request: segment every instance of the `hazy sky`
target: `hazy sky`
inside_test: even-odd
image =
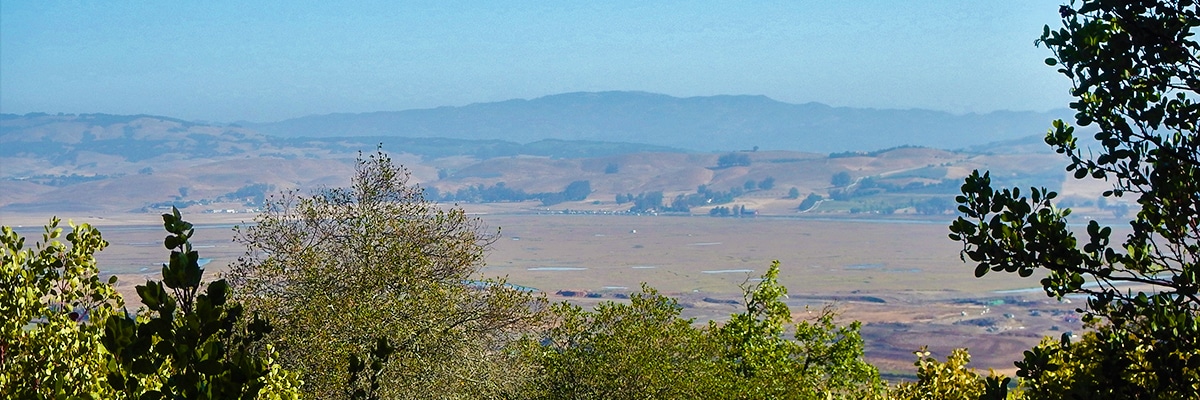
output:
[[[1058,1],[805,1],[543,1],[438,1],[320,2],[282,1],[229,2],[37,1],[7,0],[0,4],[0,112],[151,114],[210,121],[271,121],[311,114],[382,111],[466,104],[578,91],[637,90],[680,96],[758,94],[793,103],[815,101],[840,106],[935,109],[956,112],[986,112],[1001,109],[1038,111],[1067,106],[1069,82],[1041,62],[1050,52],[1033,44],[1044,24],[1057,25]]]

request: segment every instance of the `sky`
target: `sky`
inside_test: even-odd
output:
[[[763,95],[790,103],[819,102],[836,106],[938,110],[961,113],[1003,110],[1042,111],[1068,106],[1070,82],[1043,63],[1050,51],[1033,45],[1044,25],[1056,26],[1059,1],[872,0],[708,1],[363,1],[359,2],[259,1],[252,2],[48,1],[6,0],[0,4],[0,112],[148,114],[211,122],[267,122],[316,114],[372,112],[462,105],[581,91],[637,90],[683,97],[728,94]]]

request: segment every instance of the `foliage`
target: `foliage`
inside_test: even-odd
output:
[[[801,321],[795,325],[794,341],[782,336],[792,321],[790,310],[782,300],[787,294],[787,289],[778,283],[779,264],[776,260],[755,287],[744,287],[746,311],[732,316],[731,320],[719,327],[714,323],[709,325],[721,347],[721,357],[737,378],[736,398],[790,398],[803,399],[832,397],[843,398],[862,398],[878,396],[884,387],[875,368],[863,360],[863,341],[859,331],[861,324],[856,321],[847,326],[839,326],[834,323],[836,314],[830,306],[822,309],[813,321]]]
[[[244,201],[249,205],[257,206],[262,204],[269,193],[275,190],[274,185],[263,183],[255,183],[244,186],[233,192],[218,197],[217,201],[228,201],[233,200],[240,201]],[[181,188],[181,197],[186,197],[186,191]]]
[[[642,292],[633,294],[628,304],[611,302],[600,303],[592,313],[574,305],[563,303],[554,305],[555,323],[540,342],[528,347],[534,363],[541,367],[532,398],[559,399],[670,399],[723,398],[720,386],[730,378],[715,357],[716,347],[704,331],[693,326],[693,320],[680,318],[681,308],[676,300],[643,285]]]
[[[409,173],[381,152],[360,159],[350,188],[330,189],[306,197],[293,192],[270,198],[254,225],[239,229],[235,239],[245,245],[248,253],[227,274],[248,309],[267,315],[276,329],[267,338],[280,350],[280,362],[304,373],[305,390],[320,398],[337,398],[348,393],[350,355],[368,353],[381,338],[395,348],[378,377],[380,398],[420,397],[433,392],[445,397],[490,397],[511,389],[526,378],[513,363],[516,356],[504,348],[518,332],[537,320],[542,302],[527,292],[506,285],[503,280],[481,280],[476,276],[483,263],[483,250],[495,237],[482,231],[477,219],[469,218],[461,208],[442,208],[425,200],[421,188],[408,183]]]
[[[757,183],[757,188],[764,190],[769,190],[775,187],[775,179],[772,177],[767,177]]]
[[[478,203],[513,202],[517,202],[526,201],[537,197],[535,195],[531,195],[520,189],[514,189],[507,186],[505,182],[498,182],[490,186],[486,186],[479,184],[458,189],[456,192],[444,194],[441,199],[445,201],[471,202]]]
[[[70,248],[58,240],[62,232],[58,219],[52,219],[35,249],[24,249],[24,240],[7,227],[3,227],[3,270],[0,295],[0,313],[3,317],[3,337],[0,341],[0,394],[5,398],[245,398],[281,399],[298,397],[296,375],[280,368],[270,357],[259,358],[247,349],[254,341],[253,333],[270,327],[253,321],[243,329],[236,327],[244,322],[239,305],[225,301],[229,288],[219,281],[209,285],[205,293],[197,295],[202,273],[188,240],[192,233],[190,224],[181,220],[177,210],[164,215],[165,225],[171,233],[164,243],[172,252],[170,265],[164,265],[164,282],[150,282],[136,289],[150,311],[137,319],[115,311],[124,304],[115,289],[116,277],[101,282],[93,253],[107,246],[98,231],[84,223],[65,236]]]
[[[777,261],[755,287],[746,287],[746,311],[732,316],[730,321],[697,328],[690,319],[681,319],[679,302],[643,285],[641,293],[632,294],[629,303],[603,302],[590,312],[569,304],[556,304],[553,309],[556,319],[541,341],[527,345],[526,353],[540,369],[533,388],[534,398],[625,399],[759,398],[786,399],[867,398],[882,396],[885,388],[875,368],[863,360],[863,344],[857,321],[847,326],[836,326],[833,308],[824,308],[812,321],[802,321],[791,327],[791,313],[781,299],[787,292],[776,280],[779,270]],[[792,340],[784,336],[786,330],[795,330]]]
[[[798,189],[799,188],[793,187],[791,188],[790,188],[786,197],[784,198],[789,199],[795,199],[799,198],[800,193]]]
[[[940,215],[955,209],[954,204],[949,198],[938,196],[940,197],[933,197],[914,203],[914,208],[917,213],[924,215]]]
[[[970,360],[970,356],[966,349],[954,349],[944,362],[938,362],[925,347],[913,353],[919,358],[914,364],[917,368],[917,382],[907,382],[899,384],[890,391],[889,398],[899,400],[961,400],[1020,398],[1020,393],[1008,393],[1007,386],[1011,379],[991,373],[985,378],[967,366]]]
[[[1191,1],[1123,2],[1091,0],[1061,8],[1062,29],[1045,28],[1039,42],[1048,46],[1055,56],[1045,61],[1072,80],[1076,125],[1096,127],[1096,149],[1080,149],[1073,125],[1055,120],[1045,141],[1070,160],[1067,168],[1078,180],[1089,177],[1109,180],[1113,188],[1104,197],[1134,195],[1140,208],[1130,222],[1130,232],[1123,243],[1113,244],[1110,229],[1090,220],[1082,240],[1066,225],[1070,209],[1059,209],[1051,203],[1056,193],[1034,187],[1025,198],[1019,189],[993,190],[989,174],[972,173],[962,186],[959,211],[965,214],[951,225],[951,239],[963,242],[963,256],[977,262],[976,275],[1002,271],[1029,277],[1039,268],[1047,271],[1041,282],[1047,295],[1060,298],[1070,294],[1089,295],[1085,318],[1094,330],[1084,334],[1081,341],[1071,342],[1069,335],[1026,352],[1018,373],[1034,393],[1057,393],[1057,397],[1158,398],[1194,398],[1200,390],[1200,308],[1197,261],[1200,257],[1200,144],[1196,132],[1200,108],[1194,101],[1200,89],[1200,46],[1192,38],[1192,29],[1200,24],[1200,7]]]
[[[735,217],[752,216],[754,215],[755,211],[746,209],[744,205],[738,206],[736,205],[731,208],[722,206],[713,207],[709,212],[709,216],[720,217],[727,217],[731,216]]]
[[[807,211],[811,209],[817,205],[824,198],[816,193],[811,193],[798,205],[798,209],[802,211]]]
[[[749,155],[744,153],[728,153],[718,157],[718,168],[727,168],[737,166],[749,166],[751,163]]]
[[[349,383],[346,388],[349,398],[355,400],[378,399],[381,387],[379,380],[385,366],[396,349],[385,338],[378,338],[374,347],[368,354],[368,360],[364,360],[356,354],[350,355],[349,375],[350,373]]]
[[[115,276],[104,282],[100,277],[94,254],[107,246],[99,231],[87,224],[73,225],[63,241],[60,219],[54,218],[44,229],[42,240],[30,248],[25,248],[25,240],[6,225],[0,238],[4,245],[1,254],[3,271],[0,275],[0,386],[0,397],[42,399],[77,397],[86,398],[109,398],[116,394],[106,384],[105,371],[108,355],[99,351],[104,320],[123,304],[121,296],[113,287]]]
[[[130,316],[108,318],[104,325],[103,346],[113,359],[108,364],[108,384],[129,398],[149,399],[159,398],[214,399],[236,398],[247,399],[257,398],[265,389],[275,397],[297,398],[299,382],[296,377],[275,367],[268,355],[261,358],[252,348],[271,327],[256,316],[250,321],[245,321],[242,304],[228,301],[230,289],[225,280],[211,281],[200,294],[203,270],[198,263],[200,254],[193,250],[189,240],[194,233],[193,225],[181,219],[178,209],[171,214],[163,214],[164,226],[169,233],[163,244],[171,251],[169,264],[162,266],[163,281],[150,281],[135,288],[148,311],[136,320]],[[271,388],[274,383],[283,386]]]
[[[677,195],[671,202],[670,206],[661,208],[662,211],[677,212],[688,212],[693,207],[726,204],[734,201],[736,197],[740,196],[749,190],[753,190],[756,185],[752,181],[748,181],[742,186],[732,186],[729,191],[720,191],[711,189],[708,185],[699,185],[695,193]],[[628,195],[627,199],[637,200]],[[773,185],[773,178],[767,178],[771,180],[771,185]],[[640,210],[635,206],[634,211]]]
[[[580,201],[585,200],[587,196],[591,193],[590,181],[584,180],[571,182],[562,192],[552,193],[542,193],[535,196],[540,197],[543,205],[552,205],[568,201]]]
[[[844,187],[849,185],[853,183],[853,179],[850,173],[846,171],[840,171],[832,176],[831,180],[831,184],[836,187]]]
[[[636,196],[628,195],[626,197],[633,205],[630,210],[632,212],[651,212],[663,210],[663,192],[659,191],[653,191],[655,192],[641,193]]]
[[[582,180],[570,183],[564,190],[559,192],[527,193],[521,189],[515,189],[507,186],[505,182],[498,182],[490,186],[479,184],[462,188],[452,193],[447,193],[441,196],[441,200],[450,201],[484,203],[507,202],[518,202],[532,200],[539,200],[544,205],[552,205],[568,201],[582,201],[591,193],[590,181]],[[425,193],[430,197],[435,197],[436,191],[431,188]]]

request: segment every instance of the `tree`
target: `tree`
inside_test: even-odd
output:
[[[1087,308],[1080,310],[1091,329],[1077,342],[1067,336],[1032,349],[1018,365],[1020,375],[1035,394],[1051,384],[1064,397],[1163,398],[1194,398],[1200,386],[1200,299],[1197,295],[1200,252],[1200,146],[1197,134],[1200,106],[1194,101],[1200,93],[1200,46],[1192,39],[1194,27],[1200,26],[1200,6],[1190,1],[1119,2],[1091,0],[1060,8],[1062,27],[1055,30],[1045,27],[1038,42],[1047,46],[1055,56],[1045,61],[1073,81],[1075,125],[1096,127],[1094,147],[1081,147],[1073,125],[1055,120],[1045,141],[1070,160],[1066,168],[1078,179],[1089,177],[1109,180],[1113,187],[1103,197],[1135,196],[1140,209],[1130,221],[1130,232],[1122,243],[1113,244],[1110,229],[1090,220],[1082,240],[1067,225],[1070,210],[1054,207],[1055,192],[1034,188],[1024,197],[1019,189],[993,190],[989,174],[972,173],[966,180],[957,199],[962,215],[951,226],[951,238],[963,243],[963,257],[977,263],[976,275],[981,276],[991,271],[1015,273],[1025,278],[1045,269],[1042,285],[1048,296],[1088,295]]]
[[[194,231],[191,224],[182,219],[178,210],[173,209],[171,214],[163,214],[164,226],[169,233],[163,244],[171,251],[169,264],[163,264],[162,281],[150,281],[135,288],[146,309],[136,320],[131,316],[111,316],[104,323],[103,348],[113,357],[108,363],[107,383],[129,398],[148,399],[161,398],[208,399],[298,398],[299,381],[294,373],[280,369],[272,360],[273,350],[269,345],[261,356],[254,351],[264,334],[273,328],[255,315],[250,319],[244,318],[243,305],[229,300],[231,291],[225,280],[210,282],[200,292],[204,270],[199,265],[199,255],[189,243]]]
[[[875,368],[863,360],[863,344],[857,321],[845,326],[835,325],[833,308],[823,308],[815,318],[792,325],[791,312],[782,300],[787,290],[776,282],[779,269],[776,261],[756,286],[745,286],[746,309],[723,324],[713,322],[697,328],[690,319],[681,319],[679,302],[644,285],[641,293],[632,294],[629,304],[604,302],[590,312],[570,304],[555,304],[553,326],[535,343],[530,343],[526,352],[541,369],[529,398],[662,399],[763,399],[875,398],[884,394],[884,386]],[[795,330],[791,341],[783,335],[789,330]]]
[[[803,212],[809,211],[817,205],[824,198],[816,193],[811,193],[798,205],[798,209]]]
[[[821,309],[813,321],[801,321],[795,325],[794,341],[782,336],[792,321],[790,310],[782,300],[787,295],[787,289],[778,283],[779,262],[775,260],[756,286],[744,286],[745,312],[733,315],[730,321],[722,325],[711,323],[710,327],[722,347],[721,357],[738,379],[735,392],[729,398],[787,398],[804,399],[827,398],[866,398],[880,395],[884,387],[877,370],[863,359],[863,341],[859,331],[861,324],[856,321],[847,326],[839,326],[834,323],[836,312],[831,306]]]
[[[890,391],[888,398],[899,400],[937,399],[952,400],[958,399],[965,400],[988,399],[1002,400],[1011,396],[1006,392],[1010,378],[1001,377],[992,373],[986,378],[977,373],[974,368],[967,368],[971,357],[965,348],[954,349],[944,362],[938,362],[925,347],[914,352],[919,358],[913,365],[917,366],[917,381],[900,383]],[[1014,392],[1011,397],[1019,398]]]
[[[239,228],[235,239],[246,246],[247,254],[226,274],[247,309],[267,315],[276,329],[267,339],[279,350],[281,364],[304,372],[305,390],[321,398],[336,398],[350,392],[349,356],[372,353],[381,338],[394,349],[380,373],[378,396],[386,398],[420,397],[431,392],[445,396],[490,397],[520,385],[526,377],[515,364],[516,354],[504,348],[539,317],[543,302],[528,292],[505,284],[503,280],[479,280],[484,248],[496,238],[460,208],[443,208],[425,200],[420,187],[408,184],[409,172],[392,164],[389,157],[381,152],[359,159],[351,187],[325,190],[307,197],[291,191],[269,199],[254,225]]]
[[[590,181],[584,180],[579,181],[573,181],[562,192],[566,201],[583,201],[591,192]]]
[[[786,197],[784,198],[789,199],[795,199],[799,198],[800,193],[798,189],[799,188],[793,187],[791,188],[790,188]]]
[[[718,168],[727,168],[737,166],[749,166],[751,162],[749,155],[742,153],[728,153],[718,157]]]
[[[943,197],[932,197],[914,204],[915,211],[920,214],[927,215],[939,215],[954,209],[954,203],[949,198]]]
[[[163,270],[164,281],[150,281],[136,288],[142,303],[148,307],[135,317],[116,310],[124,305],[121,297],[115,289],[116,277],[101,281],[93,253],[107,246],[99,231],[87,225],[75,226],[65,237],[70,247],[59,240],[62,230],[56,217],[44,230],[43,240],[31,249],[24,249],[24,241],[7,226],[3,227],[2,272],[0,280],[0,308],[4,328],[0,340],[0,398],[98,398],[131,399],[181,398],[196,399],[221,398],[252,398],[277,399],[299,397],[297,376],[272,361],[270,347],[263,358],[250,349],[270,325],[244,319],[239,303],[226,301],[229,289],[222,280],[208,284],[203,292],[199,291],[203,273],[197,262],[199,255],[190,247],[191,225],[181,219],[177,209],[164,215],[164,225],[171,233],[163,243],[173,252]]]
[[[103,321],[123,306],[123,300],[113,286],[116,277],[101,281],[94,254],[107,246],[99,231],[87,224],[71,225],[64,244],[60,220],[54,217],[44,229],[42,240],[29,248],[25,248],[25,238],[18,236],[9,226],[3,226],[0,273],[0,341],[0,398],[65,398],[90,394],[101,397],[113,397],[117,393],[107,385],[106,364],[112,357],[96,349],[102,349]]]
[[[653,192],[639,194],[631,200],[634,204],[629,211],[636,212],[650,212],[662,210],[664,197],[662,191],[655,191]]]
[[[758,183],[758,188],[764,190],[769,190],[773,188],[776,180],[772,177],[768,177],[759,182]]]
[[[641,292],[631,295],[629,303],[603,302],[590,312],[568,303],[555,304],[553,312],[556,316],[553,326],[539,342],[527,347],[532,359],[541,369],[530,398],[562,399],[573,398],[617,399],[665,399],[724,398],[721,387],[732,378],[714,356],[718,352],[715,344],[703,330],[693,326],[693,320],[680,317],[681,307],[675,299],[661,295],[654,289],[643,285]]]
[[[846,171],[840,171],[832,176],[831,180],[831,184],[836,187],[842,187],[850,185],[854,181],[850,173]]]
[[[757,183],[753,180],[747,180],[743,185],[743,189],[746,191],[750,191],[755,190],[756,186],[757,188]]]

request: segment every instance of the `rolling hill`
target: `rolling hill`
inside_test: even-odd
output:
[[[526,143],[544,139],[581,140],[640,143],[699,151],[719,151],[755,148],[816,152],[865,151],[904,145],[926,146],[952,149],[1044,133],[1052,119],[1070,116],[1066,110],[1045,113],[1000,111],[984,114],[958,114],[918,109],[900,110],[833,107],[819,103],[793,104],[781,102],[762,96],[718,96],[681,98],[645,92],[581,92],[453,107],[353,114],[327,114],[261,124],[241,123],[264,133],[281,137],[393,136],[512,141]]]
[[[478,192],[497,188],[525,193],[534,203],[514,207],[538,207],[539,196],[564,190],[572,182],[587,181],[591,191],[583,201],[569,202],[558,207],[601,210],[630,209],[617,199],[662,191],[667,206],[676,198],[689,197],[695,214],[731,202],[769,213],[793,213],[807,194],[841,198],[822,207],[821,212],[892,211],[956,192],[958,181],[973,169],[991,169],[998,183],[1058,185],[1063,180],[1062,161],[1031,136],[986,144],[970,144],[984,137],[943,138],[942,146],[884,146],[890,142],[931,140],[941,134],[877,137],[864,127],[893,123],[896,132],[917,127],[978,123],[981,131],[1005,131],[1021,124],[1017,120],[1042,121],[1045,116],[1017,113],[956,116],[936,112],[845,109],[814,104],[792,105],[754,96],[724,96],[682,99],[637,92],[564,94],[537,99],[408,112],[314,117],[271,125],[209,124],[149,115],[0,115],[0,216],[17,214],[61,214],[152,213],[169,206],[194,207],[191,211],[254,209],[264,195],[290,189],[309,191],[346,183],[358,153],[380,146],[412,172],[412,181],[436,191],[429,194],[442,201],[479,202]],[[428,125],[443,119],[456,122],[462,137],[391,136],[364,128],[371,136],[303,136],[299,133],[328,132],[327,124],[347,127],[382,121],[401,121],[414,115]],[[863,131],[812,145],[837,152],[782,150],[753,148],[747,138],[782,138],[786,123],[833,128],[840,119],[858,120],[839,129]],[[562,134],[547,139],[532,131],[508,139],[474,138],[534,124]],[[857,181],[851,188],[831,186],[832,175],[845,172]],[[742,122],[726,139],[701,137],[731,126],[733,120]],[[721,166],[720,158],[733,153],[745,158],[746,165]],[[467,127],[497,123],[487,134],[467,134]],[[652,131],[699,131],[689,138]],[[277,137],[286,126],[308,127]],[[430,125],[416,134],[437,134]],[[684,148],[713,148],[721,151],[688,151]],[[987,118],[999,119],[996,125],[985,125]],[[497,122],[516,114],[507,125]],[[788,196],[794,187],[800,198]],[[944,150],[969,145],[966,150]]]

